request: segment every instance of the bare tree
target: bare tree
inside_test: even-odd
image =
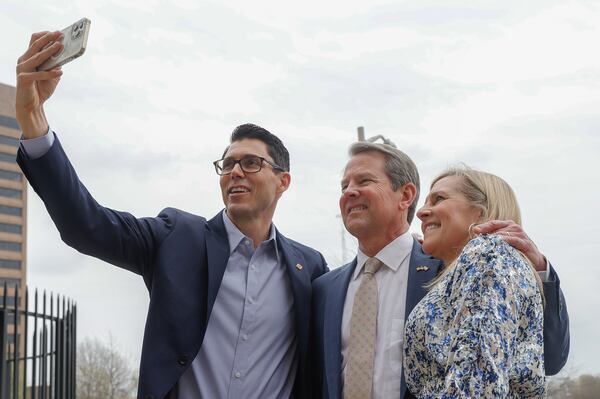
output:
[[[583,374],[576,378],[564,377],[552,378],[548,386],[548,398],[565,399],[595,399],[599,397],[600,389],[600,376],[587,375]]]
[[[96,338],[87,338],[78,345],[77,374],[77,399],[129,399],[135,397],[134,392],[136,388],[136,374],[130,366],[127,360],[117,349],[112,336],[109,336],[108,342],[104,342]]]

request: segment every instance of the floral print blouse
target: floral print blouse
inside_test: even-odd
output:
[[[417,398],[536,398],[545,396],[545,379],[543,349],[543,309],[542,298],[535,276],[535,272],[521,254],[497,236],[485,235],[471,240],[465,247],[459,257],[455,268],[442,278],[415,307],[409,316],[405,327],[404,366],[405,379],[409,389]]]

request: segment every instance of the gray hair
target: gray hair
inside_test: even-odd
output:
[[[354,156],[360,153],[375,151],[381,153],[385,156],[385,172],[390,180],[393,191],[397,191],[402,186],[408,183],[413,183],[416,187],[416,195],[414,200],[408,210],[407,220],[410,225],[415,214],[420,192],[420,180],[417,168],[415,164],[410,157],[398,149],[386,144],[374,143],[362,141],[352,144],[349,150],[349,155]]]

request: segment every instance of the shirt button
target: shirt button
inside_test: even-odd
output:
[[[240,378],[241,377],[241,373],[239,372],[237,372],[234,374],[235,378]]]
[[[178,358],[178,364],[182,366],[186,365],[188,361],[188,357],[185,355],[183,355]]]
[[[242,338],[245,342],[248,338],[248,335],[247,334],[243,334],[242,337]]]
[[[256,268],[254,264],[253,264],[249,267],[253,270],[257,269]]]

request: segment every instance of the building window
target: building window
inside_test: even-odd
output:
[[[0,241],[0,250],[2,250],[15,251],[20,252],[22,248],[22,244],[21,243],[2,241]]]
[[[0,126],[2,126],[10,128],[17,130],[21,129],[20,128],[16,120],[16,119],[7,116],[1,115],[0,116]]]
[[[7,334],[6,338],[6,342],[10,345],[14,344],[14,334]],[[13,317],[9,317],[8,320],[8,324],[11,325],[14,323],[14,319]],[[19,333],[19,342],[22,342],[21,336]]]
[[[19,147],[19,139],[12,137],[11,137],[0,135],[0,144],[3,144],[15,147]]]
[[[0,278],[0,289],[3,290],[6,283],[7,289],[9,289],[16,287],[15,286],[20,288],[21,287],[20,283],[21,281],[20,279],[10,278]]]
[[[23,180],[22,179],[22,174],[19,172],[9,171],[0,169],[0,178],[8,180],[19,181]]]
[[[21,234],[23,228],[19,225],[7,223],[0,223],[0,232],[4,232],[17,234]]]
[[[0,213],[2,214],[18,216],[22,216],[22,208],[5,205],[0,205]]]
[[[1,161],[9,163],[16,163],[16,156],[12,154],[8,154],[6,153],[0,152],[0,161]]]
[[[8,188],[0,187],[0,196],[12,198],[16,198],[20,199],[22,198],[22,194],[21,190],[17,190]]]
[[[12,291],[12,288],[9,288],[6,298],[6,307],[9,307],[14,308],[15,298],[14,291]],[[4,287],[0,288],[0,294],[3,298],[0,298],[0,306],[1,308],[3,304],[4,306],[3,292],[3,288]],[[19,297],[17,302],[19,307],[21,304],[21,298]],[[8,319],[12,321],[13,317],[12,316]]]
[[[21,268],[21,261],[17,260],[12,260],[0,259],[0,268],[15,269],[20,270]]]

